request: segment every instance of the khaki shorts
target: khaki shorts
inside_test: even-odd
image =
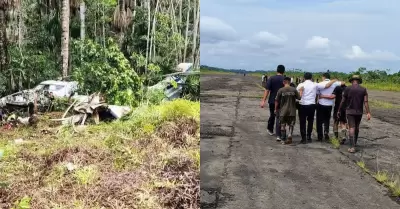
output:
[[[282,116],[280,117],[279,118],[279,123],[282,125],[287,125],[294,126],[296,121],[296,117],[294,116]]]

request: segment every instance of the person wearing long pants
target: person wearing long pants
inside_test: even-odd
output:
[[[278,90],[284,86],[283,83],[285,68],[283,65],[278,65],[277,70],[277,75],[269,77],[266,84],[266,88],[265,89],[263,98],[261,102],[261,108],[264,108],[266,101],[268,97],[268,101],[270,114],[268,121],[268,125],[267,130],[268,134],[272,136],[274,131],[274,125],[276,126],[275,133],[277,138],[276,139],[277,141],[281,141],[280,135],[281,135],[280,131],[279,118],[276,117],[278,116],[274,113],[275,107],[275,100]]]

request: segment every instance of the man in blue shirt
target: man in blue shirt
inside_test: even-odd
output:
[[[284,78],[283,74],[285,73],[285,67],[282,65],[278,65],[277,68],[277,75],[269,77],[265,88],[264,96],[261,102],[261,108],[264,108],[266,100],[268,97],[268,102],[270,114],[270,116],[268,120],[268,132],[272,137],[274,130],[274,125],[276,122],[276,127],[275,132],[277,137],[277,141],[281,141],[281,137],[279,121],[278,122],[279,115],[275,115],[275,100],[278,90],[284,86],[283,82]]]

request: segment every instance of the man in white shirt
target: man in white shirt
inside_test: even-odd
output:
[[[300,103],[300,107],[298,111],[300,122],[300,133],[302,138],[300,142],[304,144],[307,140],[310,144],[312,141],[311,134],[312,134],[314,118],[315,114],[316,104],[316,99],[318,88],[318,84],[312,81],[312,74],[307,72],[304,75],[304,82],[299,84],[297,88],[300,94],[301,98]],[[333,80],[327,83],[323,86],[323,90],[329,88],[337,81]]]
[[[317,133],[318,137],[317,141],[322,141],[324,137],[326,141],[330,141],[329,133],[329,129],[331,116],[332,112],[332,108],[334,104],[334,99],[322,98],[318,99],[316,124],[317,126]],[[333,92],[336,87],[341,85],[345,83],[344,82],[338,81],[333,82],[333,83],[329,88],[325,88],[326,84],[331,82],[329,73],[324,73],[322,76],[322,82],[318,83],[317,86],[317,94],[320,95],[332,95]]]

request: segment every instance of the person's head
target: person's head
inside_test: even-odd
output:
[[[324,73],[322,76],[322,78],[323,80],[328,79],[330,79],[331,78],[329,73]]]
[[[290,85],[291,81],[291,78],[289,77],[284,77],[283,83],[285,86]]]
[[[282,74],[282,76],[285,72],[285,68],[284,65],[278,65],[277,68],[277,73]]]
[[[353,75],[349,80],[350,83],[355,84],[361,84],[362,82],[362,78],[358,75]]]
[[[308,72],[304,73],[304,79],[307,80],[311,80],[312,78],[312,74]]]

